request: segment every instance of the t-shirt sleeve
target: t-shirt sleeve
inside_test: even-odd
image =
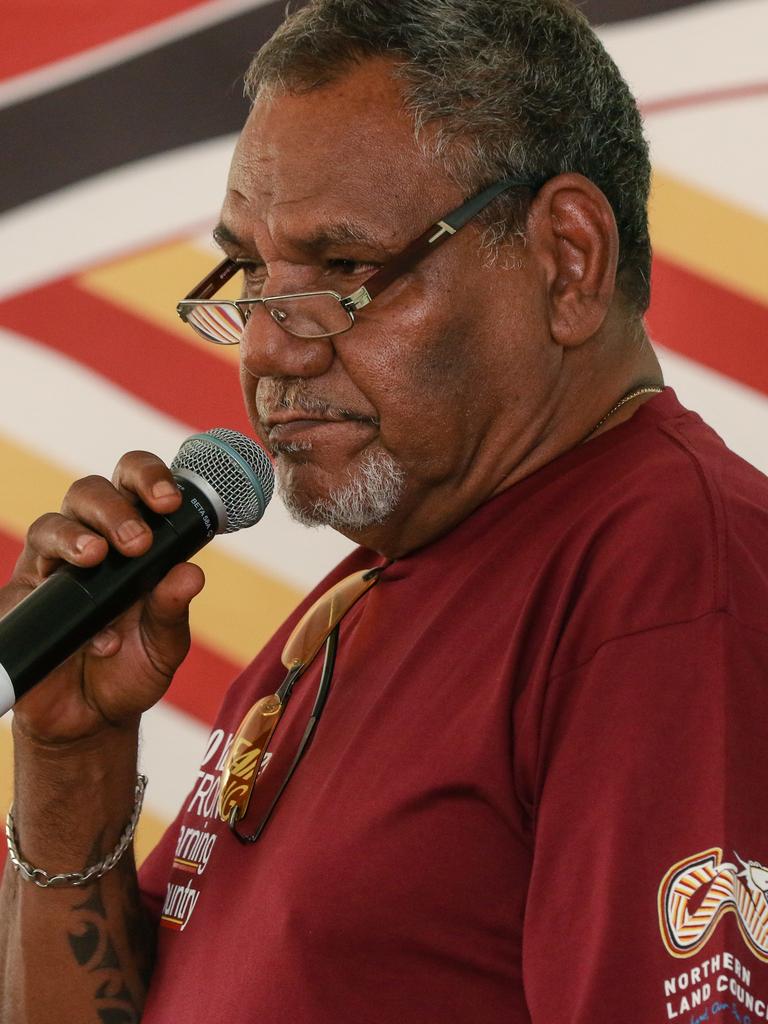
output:
[[[722,611],[606,642],[586,664],[551,680],[542,717],[535,801],[534,854],[524,930],[524,986],[533,1024],[642,1024],[755,1021],[768,1019],[768,823],[765,795],[768,742],[768,637]]]

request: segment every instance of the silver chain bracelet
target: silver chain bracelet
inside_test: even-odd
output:
[[[138,774],[135,791],[135,803],[131,818],[114,849],[105,859],[81,872],[60,873],[51,875],[43,869],[34,867],[23,860],[19,851],[18,840],[12,814],[13,807],[9,810],[6,821],[6,836],[10,860],[14,867],[26,881],[30,881],[41,888],[73,886],[83,886],[92,881],[101,877],[115,867],[131,844],[140,815],[148,777]]]

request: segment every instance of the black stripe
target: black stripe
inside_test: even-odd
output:
[[[7,140],[3,188],[0,192],[1,212],[91,176],[155,154],[239,130],[248,111],[241,89],[242,75],[252,55],[282,21],[285,0],[275,1],[194,33],[98,73],[4,109],[0,109],[0,138]],[[581,5],[593,22],[606,23],[702,2],[698,0],[583,0]]]
[[[285,0],[278,0],[170,43],[98,73],[0,111],[0,137],[13,143],[4,145],[4,179],[0,197],[0,212],[72,183],[141,158],[239,130],[249,109],[242,95],[242,75],[252,56],[283,19]]]
[[[604,24],[658,14],[668,10],[700,4],[707,0],[582,0],[579,5],[594,24]]]

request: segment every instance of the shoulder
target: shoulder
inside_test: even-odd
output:
[[[764,629],[763,610],[768,604],[768,478],[728,450],[716,433],[695,414],[683,409],[672,396],[661,409],[649,409],[642,422],[593,453],[586,489],[589,495],[574,523],[572,540],[569,619],[570,649],[561,651],[567,661],[586,658],[604,640],[697,619],[719,609],[730,613],[746,625]]]

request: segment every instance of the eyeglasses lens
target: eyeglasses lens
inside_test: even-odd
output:
[[[183,309],[186,321],[196,332],[206,340],[221,345],[232,345],[240,343],[243,333],[243,319],[239,309],[231,302],[213,302],[199,303],[191,301],[180,303],[180,308]]]
[[[207,340],[220,345],[238,344],[242,339],[245,321],[251,317],[264,316],[264,311],[289,334],[304,338],[328,337],[349,330],[353,323],[352,317],[335,296],[329,293],[318,293],[250,303],[246,300],[240,308],[230,300],[199,302],[188,300],[179,304],[187,323],[200,335]]]
[[[305,338],[326,337],[344,332],[352,326],[353,320],[349,313],[333,295],[326,293],[318,293],[277,300],[266,300],[263,304],[269,315],[284,329],[296,336]]]

